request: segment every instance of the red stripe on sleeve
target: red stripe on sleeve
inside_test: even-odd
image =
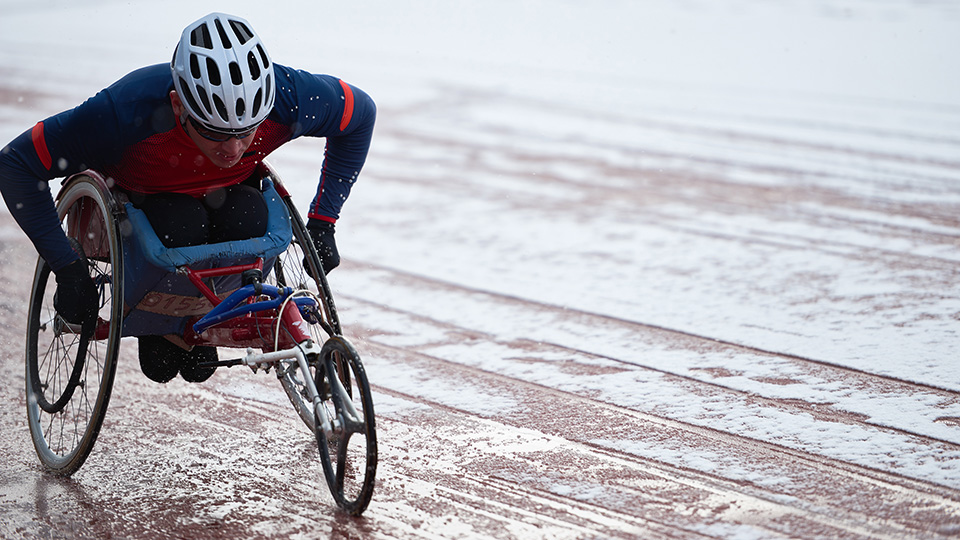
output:
[[[338,221],[334,218],[314,213],[311,213],[307,215],[309,219],[315,219],[331,223],[335,223]]]
[[[32,141],[36,151],[42,163],[47,170],[50,170],[52,166],[52,159],[46,144],[44,136],[44,128],[42,120],[34,126],[31,133]]]
[[[353,93],[349,85],[340,79],[340,84],[344,91],[344,96],[345,102],[343,115],[339,126],[341,131],[345,130],[351,121],[354,107],[354,98]]]

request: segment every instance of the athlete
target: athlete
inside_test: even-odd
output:
[[[254,171],[263,158],[285,143],[302,136],[327,138],[317,193],[309,208],[307,225],[327,273],[340,264],[334,233],[339,213],[366,159],[376,118],[376,106],[365,92],[335,77],[309,73],[273,63],[259,37],[245,18],[214,12],[185,27],[170,64],[148,66],[132,72],[73,109],[42,120],[0,151],[0,191],[10,212],[56,275],[55,308],[64,319],[75,324],[97,315],[98,294],[80,254],[71,247],[61,226],[47,181],[90,169],[100,172],[145,213],[165,246],[175,247],[249,238],[266,234],[266,206]],[[140,337],[140,364],[145,375],[162,384],[179,374],[186,380],[199,383],[210,377],[215,368],[199,368],[197,363],[216,359],[216,348],[196,346],[189,352],[159,336]]]

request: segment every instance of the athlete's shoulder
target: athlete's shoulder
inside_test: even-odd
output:
[[[101,107],[111,107],[123,134],[123,139],[131,142],[145,138],[152,134],[169,130],[175,125],[170,104],[169,94],[173,87],[172,76],[169,64],[156,64],[132,71],[105,89],[93,99],[93,103],[99,103]]]
[[[337,96],[338,78],[328,75],[318,74],[277,64],[274,65],[276,84],[277,99],[296,100],[300,94],[308,93],[317,97],[325,97],[327,93],[331,96]]]
[[[294,139],[300,135],[325,136],[342,134],[351,116],[356,111],[367,115],[372,114],[375,108],[369,96],[358,88],[346,83],[339,78],[331,75],[313,73],[300,69],[274,64],[276,83],[276,102],[271,117],[274,121],[294,127]]]
[[[75,157],[88,164],[108,163],[119,158],[124,149],[155,134],[174,129],[175,123],[169,98],[169,92],[172,88],[172,76],[168,65],[161,64],[135,70],[99,92],[75,108],[50,118],[44,122],[48,134],[73,145]]]
[[[168,64],[156,64],[132,71],[108,87],[104,90],[115,103],[162,102],[169,102],[169,93],[173,88],[172,74]]]

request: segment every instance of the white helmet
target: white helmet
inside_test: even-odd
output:
[[[275,86],[273,65],[258,36],[247,21],[242,18],[221,13],[212,13],[186,27],[174,53],[171,67],[175,89],[192,117],[210,129],[227,133],[244,131],[258,124],[269,115],[274,103]]]

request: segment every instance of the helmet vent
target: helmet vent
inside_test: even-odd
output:
[[[236,116],[241,119],[244,115],[245,111],[245,103],[243,99],[238,99],[236,105]]]
[[[187,81],[180,77],[179,82],[180,88],[184,90],[181,97],[187,101],[188,108],[195,114],[201,115],[202,113],[198,103],[197,103],[193,94],[189,91],[189,87]]]
[[[235,20],[230,20],[229,23],[233,29],[236,36],[240,41],[240,44],[243,45],[252,38],[253,38],[253,34],[247,26],[240,22]]]
[[[191,45],[208,49],[213,49],[212,42],[208,27],[205,23],[194,29],[191,35]]]
[[[228,49],[232,48],[232,44],[223,27],[219,19],[215,19],[214,22],[220,38],[224,48]]]
[[[258,115],[262,104],[262,98],[261,100],[263,94],[262,90],[258,90],[254,98],[252,116],[255,117]]]
[[[253,80],[258,80],[261,75],[261,71],[260,66],[257,61],[255,56],[252,51],[248,53],[247,58],[250,72]]]
[[[190,71],[193,78],[197,79],[201,78],[201,74],[198,57],[194,54],[190,54]]]
[[[220,86],[222,83],[220,71],[216,63],[213,59],[208,57],[206,60],[208,75],[209,80],[212,85],[216,86]]]
[[[243,78],[242,73],[239,66],[236,62],[231,62],[229,65],[230,74],[231,78],[233,84],[238,86],[243,84]]]
[[[203,110],[206,111],[207,115],[212,112],[209,100],[203,88],[198,84],[196,87],[196,93],[199,97],[201,101],[203,106]],[[196,103],[193,99],[189,100],[195,104]],[[197,110],[200,111],[199,107]]]
[[[258,53],[261,58],[264,69],[268,69],[270,66],[270,62],[263,48],[259,44],[255,47]]]
[[[217,113],[226,123],[230,121],[229,114],[225,105],[221,98],[214,93],[213,98]]]
[[[274,85],[273,85],[270,74],[268,73],[265,83],[265,89],[264,100],[263,98],[264,103],[270,103],[272,99],[271,94]]]

